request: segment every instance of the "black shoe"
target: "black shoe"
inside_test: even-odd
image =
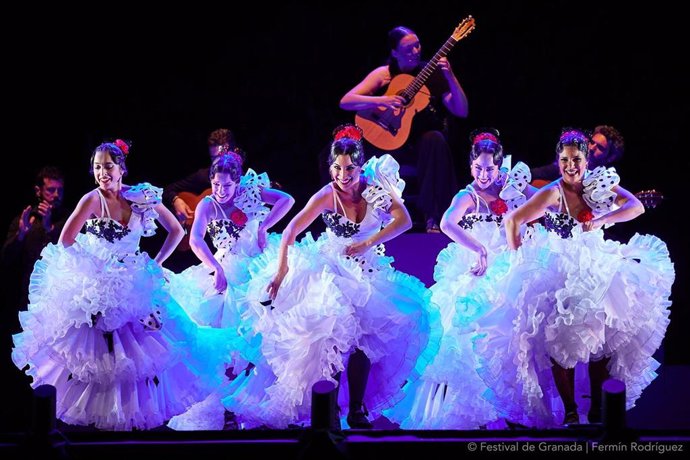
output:
[[[239,430],[239,425],[237,421],[235,413],[227,410],[225,410],[224,415],[224,422],[223,431]]]
[[[367,418],[365,413],[362,409],[352,410],[348,413],[346,421],[351,429],[369,429],[374,428],[372,424]]]
[[[512,430],[523,429],[529,429],[526,425],[508,420],[505,420],[506,426],[507,424],[508,429]]]
[[[569,425],[578,424],[580,423],[579,418],[579,416],[576,410],[571,410],[573,411],[568,411],[565,415],[563,422],[563,425],[567,426]]]
[[[601,423],[602,421],[602,417],[601,410],[593,409],[591,409],[588,413],[588,422],[591,423]]]

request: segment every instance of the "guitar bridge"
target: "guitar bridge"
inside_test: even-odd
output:
[[[380,113],[376,112],[372,112],[371,117],[372,121],[374,121],[380,127],[393,135],[397,135],[398,128],[390,125],[384,117],[382,117]],[[382,112],[383,114],[387,114],[389,110]]]

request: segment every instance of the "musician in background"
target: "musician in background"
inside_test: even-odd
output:
[[[10,225],[2,250],[2,272],[6,287],[5,291],[7,312],[12,324],[12,332],[17,332],[19,325],[17,318],[17,310],[26,307],[28,300],[29,279],[35,263],[40,257],[41,252],[48,243],[57,243],[61,231],[69,214],[62,206],[64,187],[64,176],[59,168],[51,166],[45,166],[37,173],[34,186],[35,201],[33,205],[27,205],[18,216],[14,218]]]
[[[598,125],[594,129],[588,144],[588,151],[587,155],[588,169],[592,170],[599,166],[603,166],[607,167],[612,166],[622,158],[624,153],[624,140],[622,135],[616,128],[606,125]],[[533,180],[553,181],[560,177],[559,166],[555,161],[551,163],[532,169],[532,176]]]
[[[446,58],[441,58],[436,69],[425,83],[431,94],[430,101],[426,108],[414,116],[410,135],[402,147],[387,152],[396,158],[401,165],[402,176],[416,175],[419,187],[418,207],[424,214],[427,232],[439,232],[440,217],[448,206],[458,187],[451,151],[447,138],[447,114],[463,118],[468,116],[468,101],[463,89]],[[398,110],[407,104],[401,95],[384,95],[392,79],[401,74],[417,75],[427,63],[421,60],[421,44],[415,32],[405,26],[397,26],[388,33],[390,52],[388,63],[373,70],[358,84],[343,96],[339,106],[345,110],[356,111],[380,108]],[[368,143],[366,147],[368,156],[381,154],[381,150]]]

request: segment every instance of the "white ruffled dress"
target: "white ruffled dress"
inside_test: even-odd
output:
[[[274,428],[284,428],[292,424],[309,424],[312,385],[322,379],[336,383],[333,375],[346,369],[347,356],[356,349],[362,350],[372,362],[364,403],[373,416],[392,405],[402,396],[401,388],[417,377],[437,351],[441,334],[437,308],[430,303],[430,293],[418,279],[393,269],[382,245],[371,248],[361,256],[351,257],[343,255],[347,246],[370,237],[391,219],[392,194],[399,196],[404,186],[398,175],[398,165],[391,156],[370,159],[362,168],[368,185],[362,196],[367,202],[366,215],[360,223],[349,219],[333,190],[333,210],[322,214],[328,229],[316,240],[309,235],[288,250],[289,270],[272,305],[264,307],[265,289],[277,271],[278,254],[268,251],[254,260],[250,269],[252,273],[247,298],[257,317],[256,331],[262,335],[261,351],[265,359],[255,368],[256,378],[248,379],[240,389],[224,399],[225,408],[236,413],[244,427],[266,426]],[[348,396],[346,371],[340,378],[339,404],[346,408]]]
[[[222,265],[227,281],[227,290],[220,295],[214,288],[212,271],[203,264],[193,266],[178,274],[170,274],[170,294],[198,324],[218,328],[232,329],[244,342],[238,341],[236,350],[238,354],[237,359],[251,361],[258,351],[258,344],[251,345],[254,336],[250,316],[241,310],[240,305],[244,304],[246,284],[250,278],[248,267],[251,259],[261,254],[257,241],[258,227],[270,210],[261,200],[262,189],[271,186],[267,173],[257,174],[250,168],[240,180],[238,193],[234,201],[235,208],[228,217],[212,195],[204,198],[213,204],[217,217],[208,223],[207,229],[216,250],[214,256]],[[280,235],[270,234],[266,243],[277,250],[280,240]]]
[[[627,244],[604,239],[603,230],[583,232],[580,224],[570,213],[560,187],[561,197],[559,210],[546,212],[544,221],[528,230],[521,247],[502,256],[510,267],[508,276],[498,285],[503,298],[495,300],[513,316],[512,330],[491,330],[474,344],[481,358],[480,374],[492,391],[489,398],[507,419],[532,426],[557,426],[565,413],[551,374],[551,358],[564,368],[573,368],[578,364],[610,357],[608,366],[611,377],[621,380],[626,384],[627,407],[632,408],[644,389],[655,377],[659,364],[652,356],[661,343],[669,322],[670,295],[675,273],[666,244],[655,236],[635,234]],[[598,167],[584,179],[584,199],[596,217],[611,211],[616,195],[611,189],[621,180],[613,168]],[[585,377],[576,375],[576,392],[588,387]]]
[[[150,429],[159,426],[209,393],[197,376],[211,372],[212,363],[200,358],[216,346],[213,336],[199,336],[196,326],[167,294],[163,269],[138,248],[140,237],[154,235],[156,213],[153,206],[160,202],[162,190],[143,182],[123,192],[123,196],[131,202],[132,214],[127,225],[112,219],[104,198],[98,190],[101,201],[101,216],[87,220],[84,233],[78,235],[75,244],[69,247],[51,244],[45,248],[31,275],[28,310],[19,313],[23,332],[15,335],[12,357],[15,364],[33,378],[32,387],[49,384],[57,388],[56,416],[68,424],[89,425],[106,430]]]
[[[258,227],[270,210],[261,199],[261,190],[271,185],[267,173],[257,174],[250,168],[240,179],[239,190],[234,200],[235,208],[228,217],[211,195],[204,198],[212,203],[219,218],[210,221],[207,228],[216,251],[214,256],[222,265],[227,281],[227,290],[220,295],[214,288],[212,272],[203,264],[193,266],[178,274],[170,274],[170,291],[172,296],[198,324],[225,329],[228,333],[228,348],[232,351],[231,358],[224,366],[232,369],[232,373],[241,377],[253,377],[242,372],[248,364],[259,360],[261,337],[254,332],[254,316],[247,310],[246,291],[252,273],[248,268],[254,258],[261,254],[257,239]],[[196,404],[186,412],[171,419],[167,426],[179,431],[204,430],[222,430],[225,422],[224,408],[219,400],[242,383],[238,382],[231,383],[225,382],[204,400]],[[280,235],[270,233],[267,240],[267,252],[277,254],[280,242]]]
[[[404,429],[475,429],[496,420],[498,416],[492,404],[484,397],[488,388],[477,373],[478,361],[473,349],[474,339],[488,329],[510,327],[511,318],[506,316],[503,310],[494,308],[496,299],[500,295],[495,288],[497,282],[505,276],[509,266],[497,256],[507,249],[505,233],[502,223],[503,214],[510,209],[514,209],[526,201],[524,190],[531,179],[531,173],[526,163],[518,162],[510,171],[497,201],[488,204],[470,184],[464,189],[473,196],[474,206],[473,212],[464,215],[459,222],[460,226],[485,246],[487,253],[487,270],[481,277],[469,273],[477,258],[476,253],[453,241],[439,253],[434,271],[435,284],[431,287],[433,303],[440,307],[444,334],[439,352],[418,381],[406,388],[407,397],[391,411],[385,412],[388,417],[399,422]]]

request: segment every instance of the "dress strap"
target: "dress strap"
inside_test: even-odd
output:
[[[221,205],[217,202],[213,196],[214,195],[209,195],[203,199],[209,199],[213,205],[217,216],[218,214],[222,215],[223,219],[227,220],[228,218]]]
[[[100,190],[101,189],[96,189],[97,193],[98,194],[101,207],[100,217],[106,217],[111,218],[111,217],[107,203],[105,199]]]
[[[559,212],[563,213],[564,208],[567,214],[570,215],[569,207],[568,206],[563,190],[561,181],[559,181],[558,184],[559,193],[560,199]]]
[[[466,187],[466,188],[472,195],[475,201],[475,210],[474,212],[475,214],[480,212],[480,207],[482,202],[483,202],[485,207],[486,207],[487,211],[490,209],[486,200],[481,197],[476,191],[474,187],[470,184],[469,183]]]
[[[347,216],[345,208],[342,203],[339,197],[338,196],[333,182],[331,182],[331,186],[333,194],[334,200],[333,204],[335,213],[338,213],[338,207],[339,205],[342,211],[342,215],[346,218],[349,219],[349,217]]]

